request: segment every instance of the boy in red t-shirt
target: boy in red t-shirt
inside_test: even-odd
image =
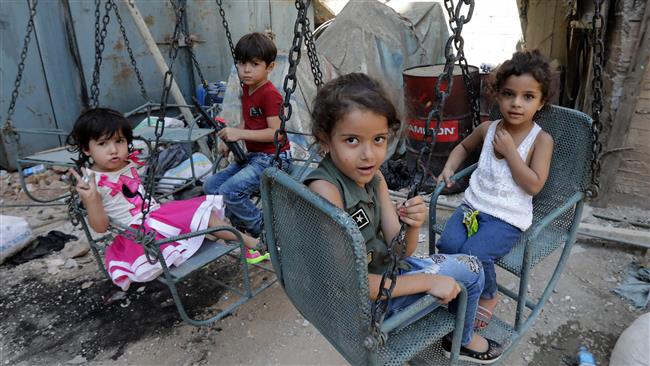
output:
[[[278,116],[282,107],[283,98],[268,77],[274,67],[277,50],[272,40],[262,33],[250,33],[240,39],[235,48],[236,64],[238,75],[243,85],[242,106],[243,125],[223,128],[217,135],[225,141],[236,141],[243,140],[248,151],[248,162],[241,165],[233,162],[227,168],[208,178],[203,187],[206,194],[216,194],[223,195],[226,206],[226,214],[235,226],[257,237],[262,229],[262,213],[250,199],[251,195],[259,190],[260,178],[263,171],[272,164],[275,151],[273,140],[275,131],[279,128],[281,122]],[[291,164],[288,140],[280,154],[283,169],[288,170]],[[226,152],[225,144],[221,144],[222,151]]]

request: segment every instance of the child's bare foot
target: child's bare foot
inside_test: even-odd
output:
[[[252,249],[256,249],[258,245],[259,241],[259,239],[257,239],[247,234],[243,233],[241,233],[244,243],[244,245],[248,248]]]
[[[497,293],[492,299],[487,299],[481,298],[478,305],[474,325],[474,329],[481,330],[487,328],[492,318],[494,310],[499,301],[500,297]]]
[[[465,348],[469,349],[476,352],[484,352],[488,350],[488,344],[487,340],[483,337],[475,333],[474,333],[472,337],[472,339],[469,344],[466,345]]]

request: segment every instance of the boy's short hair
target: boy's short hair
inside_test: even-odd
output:
[[[277,54],[277,49],[273,41],[267,35],[257,32],[244,35],[237,43],[234,50],[236,62],[248,62],[257,59],[264,61],[268,65],[273,62],[274,62]]]

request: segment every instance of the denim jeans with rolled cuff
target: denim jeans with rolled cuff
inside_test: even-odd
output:
[[[252,235],[258,237],[263,229],[263,219],[261,210],[256,207],[250,196],[259,192],[260,180],[262,174],[265,169],[273,165],[274,154],[260,153],[249,153],[247,163],[241,165],[233,162],[225,169],[210,177],[204,182],[203,189],[206,194],[223,195],[226,206],[225,214],[238,229],[246,231]],[[280,153],[280,158],[283,170],[289,171],[292,163],[289,151]]]
[[[474,321],[479,299],[484,286],[484,274],[480,262],[476,257],[465,255],[450,255],[436,254],[429,257],[410,257],[405,260],[410,266],[409,270],[400,270],[399,276],[406,276],[421,273],[428,273],[452,277],[459,283],[463,284],[467,291],[467,304],[461,342],[463,346],[470,344],[474,331]],[[426,293],[420,293],[392,298],[389,300],[387,318],[396,314],[422,297]],[[424,309],[403,324],[400,328],[407,326],[431,312],[438,304],[434,304],[430,307]],[[449,310],[455,314],[457,307],[457,299],[449,302]]]

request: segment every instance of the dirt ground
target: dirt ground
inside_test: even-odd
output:
[[[298,364],[338,365],[347,363],[318,331],[295,310],[279,285],[275,284],[238,309],[234,314],[209,326],[195,327],[182,323],[166,287],[156,281],[132,286],[125,294],[102,276],[80,230],[68,222],[63,207],[30,208],[5,208],[1,214],[27,217],[37,236],[55,230],[78,236],[79,240],[68,243],[64,250],[18,265],[5,262],[0,268],[0,358],[3,365],[111,364],[219,365]],[[584,344],[593,352],[599,365],[605,365],[618,336],[633,320],[644,312],[634,308],[610,291],[621,281],[628,263],[644,259],[642,250],[618,243],[580,238],[573,251],[567,268],[549,302],[533,327],[502,364],[509,365],[570,365],[580,344]],[[234,282],[239,278],[236,260],[225,259],[188,278],[179,288],[190,314],[206,315],[232,300],[232,294],[213,281],[214,277]],[[531,292],[539,296],[541,285],[549,276],[559,255],[557,251],[534,269]],[[10,175],[2,178],[2,204],[10,204],[28,201],[16,188],[15,179]],[[615,207],[597,211],[648,224],[649,212]],[[53,178],[47,183],[35,182],[41,195],[52,196],[65,187]],[[497,308],[496,315],[506,319],[514,318],[514,301],[503,299]],[[500,270],[499,282],[514,290],[518,283],[512,275]],[[630,225],[591,218],[592,222],[624,228]],[[256,271],[255,277],[258,282],[269,275],[263,271]],[[648,228],[637,228],[640,232],[648,235]],[[419,251],[426,251],[424,241]]]

